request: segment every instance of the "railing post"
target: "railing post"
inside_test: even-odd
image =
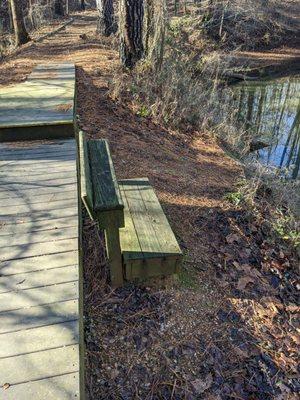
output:
[[[106,247],[110,268],[111,285],[114,287],[119,287],[123,285],[124,281],[123,270],[123,266],[120,242],[120,236],[119,231],[120,227],[124,226],[124,217],[123,210],[115,210],[113,211],[109,211],[101,212],[97,213],[96,218],[98,222],[99,228],[104,230],[105,234]]]

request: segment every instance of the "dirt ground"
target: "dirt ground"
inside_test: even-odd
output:
[[[108,138],[118,178],[127,178],[148,176],[161,202],[185,255],[183,270],[177,280],[170,280],[154,285],[129,285],[113,292],[107,284],[107,269],[102,236],[86,216],[84,227],[85,291],[86,375],[88,399],[254,399],[297,399],[300,386],[298,365],[299,347],[299,281],[294,271],[296,262],[293,254],[271,236],[271,229],[262,216],[253,217],[246,209],[232,205],[224,199],[226,193],[233,191],[242,173],[240,166],[226,155],[205,132],[174,132],[154,123],[150,119],[137,116],[128,105],[116,103],[109,98],[108,91],[119,63],[113,42],[95,36],[96,18],[93,12],[74,15],[75,21],[63,31],[38,43],[28,44],[0,64],[0,85],[12,84],[25,79],[36,64],[67,61],[76,63],[78,115],[80,127],[91,137]]]

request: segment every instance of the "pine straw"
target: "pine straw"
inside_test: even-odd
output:
[[[129,104],[116,104],[108,97],[108,86],[118,62],[117,54],[108,47],[109,42],[97,40],[93,33],[96,27],[95,17],[87,12],[64,31],[30,49],[26,47],[0,65],[0,83],[5,84],[23,80],[36,64],[46,62],[75,61],[77,66],[78,110],[81,125],[91,137],[109,138],[118,178],[149,176],[186,256],[183,270],[177,283],[163,289],[162,285],[153,287],[130,285],[113,292],[107,283],[107,266],[102,236],[86,217],[84,227],[86,378],[89,399],[140,399],[145,400],[178,399],[296,399],[299,386],[295,369],[297,330],[296,314],[297,280],[292,268],[297,264],[294,257],[277,239],[273,239],[263,218],[250,216],[247,210],[236,207],[223,200],[224,195],[233,188],[240,174],[240,168],[222,152],[206,132],[175,132],[136,114]],[[262,317],[259,312],[266,304],[276,310],[276,317],[271,313]],[[88,36],[84,40],[79,37],[83,32]],[[282,345],[283,336],[289,341]]]

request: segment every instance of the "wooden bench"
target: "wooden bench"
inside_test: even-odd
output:
[[[117,181],[107,141],[103,140],[85,140],[83,132],[79,132],[80,171],[81,175],[81,196],[91,218],[98,221],[100,228],[104,229],[105,233],[107,252],[110,264],[112,286],[121,286],[125,280],[143,279],[158,276],[167,276],[178,272],[182,258],[182,253],[172,230],[164,213],[157,197],[147,178],[130,179]]]

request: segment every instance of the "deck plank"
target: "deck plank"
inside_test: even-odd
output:
[[[31,127],[38,126],[57,125],[61,124],[66,125],[73,125],[73,115],[75,84],[75,68],[73,63],[66,63],[63,65],[57,65],[56,69],[52,71],[52,76],[48,73],[41,79],[33,76],[41,75],[38,73],[31,76],[27,81],[1,89],[0,96],[0,131],[9,128],[23,128],[27,126]]]
[[[20,399],[25,400],[29,399],[40,400],[78,400],[79,396],[79,387],[74,392],[74,386],[78,387],[79,381],[79,372],[66,374],[59,376],[48,378],[36,381],[26,382],[22,384],[14,385],[7,390],[4,394],[3,400],[13,400]],[[26,393],[26,398],[24,397],[24,393]]]
[[[66,346],[78,343],[78,325],[77,321],[69,321],[58,324],[55,324],[48,326],[39,327],[28,330],[8,333],[1,335],[0,346],[0,360],[3,358],[16,356],[20,354],[18,349],[21,348],[22,354],[25,354],[40,351],[45,349],[45,341],[47,341],[48,349],[58,348],[56,347]]]
[[[78,253],[79,252],[75,251],[66,252],[40,256],[36,257],[30,257],[23,259],[18,259],[5,261],[0,263],[0,271],[1,275],[11,275],[27,273],[40,270],[56,268],[60,268],[72,265],[76,265],[78,257]]]
[[[47,350],[11,357],[1,359],[0,381],[9,383],[12,385],[33,381],[64,374],[78,372],[79,368],[77,355],[78,351],[78,347],[75,345],[70,345],[65,347],[59,347],[55,349]]]
[[[49,286],[44,286],[37,288],[30,289],[17,291],[12,293],[10,292],[0,294],[0,313],[3,312],[11,311],[23,308],[33,307],[39,305],[50,304],[55,302],[59,302],[73,299],[78,298],[77,281],[76,279],[74,282],[65,283],[61,283]],[[73,279],[77,277],[74,275]]]
[[[0,144],[0,200],[1,204],[0,217],[0,386],[7,382],[11,386],[6,390],[1,389],[1,399],[48,399],[52,400],[79,399],[80,395],[79,384],[79,296],[78,209],[76,159],[76,144],[74,139],[60,141],[42,142],[37,147],[29,143],[27,148],[18,143],[14,145]],[[28,86],[36,84],[34,78]]]
[[[70,282],[78,279],[78,269],[76,265],[75,265],[58,268],[52,268],[29,272],[21,274],[11,275],[0,275],[0,294],[7,292],[19,291],[25,289],[36,288],[44,285],[44,281],[49,285],[54,285],[58,284],[62,282]]]
[[[64,240],[78,237],[77,236],[77,226],[59,229],[55,229],[39,232],[31,232],[21,233],[17,235],[0,235],[0,248],[1,245],[9,247],[20,245],[36,243],[43,243],[50,242],[58,240]]]
[[[77,226],[78,221],[75,221],[76,214],[72,214],[72,215],[56,218],[43,219],[33,220],[29,222],[25,222],[21,220],[19,224],[13,224],[5,223],[5,221],[0,222],[0,235],[18,234],[30,232],[34,232],[41,231],[65,228],[73,226]]]
[[[23,309],[6,312],[0,314],[1,319],[0,334],[29,330],[35,328],[35,327],[48,326],[58,323],[68,322],[78,319],[78,300],[68,300],[65,301],[38,306],[28,308],[25,313]]]

